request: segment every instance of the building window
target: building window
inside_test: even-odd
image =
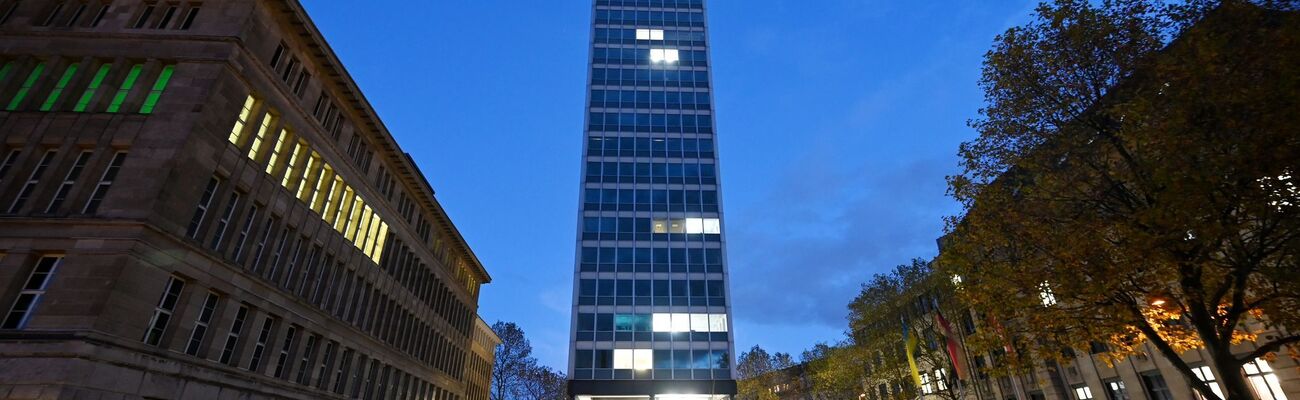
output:
[[[104,80],[111,69],[111,64],[105,64],[101,65],[75,105],[73,111],[76,112],[85,112],[98,90],[102,85]]]
[[[338,343],[334,341],[331,341],[326,344],[322,355],[321,362],[317,370],[317,383],[316,387],[321,390],[327,390],[330,381],[329,368],[332,364],[334,360],[334,356],[337,349]]]
[[[184,281],[173,276],[170,277],[158,303],[153,313],[143,340],[144,343],[153,346],[159,345],[164,335],[179,299],[185,285]]]
[[[1192,367],[1192,371],[1200,381],[1209,386],[1219,399],[1223,399],[1225,398],[1210,367],[1206,366]],[[1204,398],[1199,391],[1193,391],[1199,400]]]
[[[154,25],[154,29],[165,29],[174,17],[177,11],[177,7],[173,5],[174,6],[168,6],[166,10],[163,13],[157,24]]]
[[[271,58],[269,63],[270,67],[274,70],[278,69],[280,63],[284,56],[286,52],[287,47],[284,42],[280,42],[277,46]]]
[[[617,349],[613,351],[613,369],[642,370],[649,370],[653,368],[653,349]]]
[[[259,210],[258,205],[253,205],[246,217],[239,232],[231,258],[237,261],[241,260],[245,244],[254,224],[255,219]]]
[[[652,328],[654,332],[727,332],[727,316],[723,314],[654,313],[652,317]]]
[[[69,18],[65,21],[64,26],[67,27],[71,27],[75,25],[77,21],[87,8],[87,4],[80,3]]]
[[[1172,394],[1164,378],[1156,370],[1141,374],[1141,375],[1147,394],[1148,399],[1153,400],[1173,400]]]
[[[160,98],[167,86],[174,72],[175,65],[166,65],[162,70],[147,95],[144,102],[139,111],[140,114],[151,114],[155,108]]]
[[[302,385],[308,385],[309,383],[312,359],[315,356],[316,346],[319,340],[319,336],[308,335],[300,362],[298,371],[295,382]]]
[[[118,112],[138,79],[143,68],[143,64],[134,64],[130,70],[112,99],[105,112],[114,113]]]
[[[237,312],[230,328],[228,334],[218,361],[223,364],[234,366],[235,364],[239,340],[243,330],[249,311],[248,307],[241,305]]]
[[[1050,307],[1056,304],[1057,300],[1051,287],[1047,282],[1043,282],[1039,285],[1040,293],[1040,301],[1044,307]]]
[[[663,63],[672,64],[677,63],[680,59],[680,54],[678,49],[650,49],[650,60],[654,63]]]
[[[17,110],[27,95],[43,73],[46,64],[42,62],[37,64],[29,74],[11,100],[6,109],[6,110],[11,111]]]
[[[1094,397],[1089,386],[1083,385],[1072,387],[1072,393],[1073,391],[1076,400],[1093,400]]]
[[[247,370],[256,372],[260,370],[261,365],[267,343],[271,338],[276,320],[273,316],[268,315],[264,320],[255,343],[253,351],[251,355]]]
[[[301,98],[307,85],[310,80],[311,74],[303,71],[297,78],[293,88],[294,93]]]
[[[39,260],[26,281],[0,327],[0,329],[23,329],[29,320],[31,315],[37,306],[41,297],[45,294],[52,276],[62,260],[62,256],[45,256]]]
[[[664,30],[658,29],[636,29],[636,40],[649,40],[660,41],[664,40]]]
[[[1247,378],[1258,399],[1265,400],[1288,400],[1282,389],[1278,378],[1271,367],[1266,360],[1258,358],[1243,365],[1243,370],[1246,372]]]
[[[78,69],[78,64],[71,64],[66,68],[64,73],[61,75],[54,88],[52,88],[46,99],[42,104],[39,111],[50,111],[57,102],[63,92],[66,90],[67,86]]]
[[[47,207],[45,213],[52,213],[58,209],[63,203],[76,182],[88,161],[93,153],[90,151],[83,151],[78,156],[69,170],[63,181],[57,190],[53,198]]]
[[[334,384],[332,391],[337,394],[343,394],[346,388],[347,382],[347,372],[352,370],[352,360],[355,352],[351,349],[345,349],[345,350],[336,370],[333,378]]]
[[[110,6],[106,4],[101,6],[95,16],[90,23],[90,27],[98,27],[106,15],[110,7]]]
[[[38,26],[47,26],[51,25],[61,12],[65,4],[61,2],[55,5],[54,7],[42,21]]]
[[[135,22],[132,26],[133,29],[139,29],[144,27],[148,22],[154,11],[155,7],[151,5],[144,8],[140,14]]]
[[[216,177],[212,177],[208,183],[203,194],[202,194],[196,207],[196,210],[187,228],[186,236],[192,238],[197,238],[202,224],[215,193],[220,183],[220,179]]]
[[[238,192],[232,192],[229,197],[225,208],[216,221],[215,233],[210,243],[210,247],[215,251],[219,251],[230,222],[237,208],[241,197]]]
[[[251,93],[246,98],[239,113],[236,121],[231,130],[228,140],[237,146],[242,142],[244,130],[254,107],[256,99]]]
[[[90,197],[82,211],[85,214],[91,214],[96,212],[115,180],[116,176],[121,168],[127,153],[125,152],[116,152],[109,164],[106,168]]]
[[[191,5],[187,11],[179,27],[180,30],[189,30],[192,26],[195,21],[198,14],[201,8],[197,5]]]
[[[16,213],[23,207],[32,194],[39,183],[42,176],[52,163],[54,158],[57,154],[57,150],[47,150],[44,154],[36,167],[29,176],[29,178],[20,190],[17,196],[9,209],[9,213]]]
[[[21,149],[11,149],[2,162],[0,160],[0,182],[2,182],[14,165],[22,152]]]
[[[188,341],[185,350],[185,354],[193,356],[198,356],[205,338],[206,334],[219,302],[220,296],[213,292],[208,292],[205,299],[199,314],[195,322],[195,326]]]
[[[683,219],[660,219],[652,220],[652,229],[653,233],[674,233],[697,234],[720,234],[720,219],[716,218],[687,218]]]
[[[249,150],[248,157],[255,162],[260,162],[262,148],[266,140],[266,137],[274,120],[274,115],[268,111],[263,117],[260,125],[255,136],[253,138],[253,142]],[[281,142],[276,145],[282,145],[283,135],[281,135]]]

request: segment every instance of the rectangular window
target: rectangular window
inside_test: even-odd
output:
[[[1210,367],[1206,366],[1192,367],[1192,371],[1197,378],[1204,383],[1209,386],[1219,399],[1223,399],[1225,398]],[[1203,399],[1204,398],[1199,391],[1193,390],[1197,398]]]
[[[273,332],[276,319],[272,316],[268,315],[264,320],[254,345],[254,348],[247,366],[247,370],[256,372],[260,371],[262,361],[267,343],[270,339]]]
[[[81,16],[85,11],[88,5],[84,4],[79,4],[72,14],[65,22],[62,26],[69,27],[74,26]]]
[[[22,187],[14,201],[9,209],[9,213],[16,213],[22,208],[33,193],[43,174],[49,167],[58,151],[54,150],[48,150],[44,154],[35,168],[29,176],[29,178]]]
[[[58,16],[61,12],[65,4],[61,2],[60,3],[55,5],[55,6],[42,22],[38,26],[50,26]]]
[[[333,379],[334,383],[333,392],[337,394],[343,394],[346,388],[347,382],[347,372],[352,370],[352,360],[355,352],[351,349],[346,349],[336,370]]]
[[[25,98],[37,81],[43,72],[45,64],[43,63],[38,63],[29,74],[11,100],[6,109],[6,110],[11,111],[17,110]]]
[[[259,210],[258,205],[253,205],[251,208],[244,221],[235,242],[235,247],[232,252],[231,259],[238,261],[242,259],[243,251],[246,241],[253,227],[255,219]]]
[[[1257,397],[1261,400],[1287,400],[1287,396],[1283,392],[1278,378],[1274,371],[1265,359],[1257,358],[1256,359],[1243,365],[1243,369],[1251,386]]]
[[[177,11],[177,6],[169,6],[163,13],[157,24],[154,27],[154,29],[166,29],[167,27],[174,17]]]
[[[274,118],[273,113],[267,112],[263,117],[255,136],[253,138],[253,142],[249,150],[248,157],[255,162],[260,162],[262,148],[266,140],[267,135],[273,122]],[[281,142],[276,145],[282,145],[283,135],[280,138]]]
[[[1115,380],[1105,381],[1103,384],[1108,395],[1109,400],[1131,400],[1123,381],[1117,379]]]
[[[208,292],[204,300],[200,313],[196,319],[195,326],[187,343],[185,350],[185,354],[198,357],[208,329],[214,315],[220,299],[219,295],[213,292]]]
[[[128,73],[109,105],[106,112],[111,113],[115,113],[119,111],[122,105],[133,88],[143,68],[143,64],[135,64]]]
[[[189,30],[192,26],[195,21],[198,14],[201,8],[196,5],[192,5],[188,10],[185,15],[179,27],[180,30]]]
[[[1094,398],[1092,393],[1090,387],[1083,385],[1072,387],[1072,391],[1074,395],[1076,400],[1093,400]]]
[[[309,383],[312,359],[314,358],[317,344],[320,337],[308,334],[303,352],[301,357],[295,382],[302,385],[308,385]]]
[[[208,183],[203,193],[200,198],[193,216],[187,228],[186,236],[192,238],[197,238],[202,224],[215,193],[218,188],[220,183],[220,179],[216,177],[212,177]]]
[[[230,224],[230,221],[238,207],[239,201],[241,197],[238,192],[232,192],[229,197],[225,208],[218,217],[214,235],[210,244],[210,248],[219,252],[222,243],[227,230]]]
[[[91,214],[96,212],[115,180],[116,176],[121,168],[127,153],[125,152],[117,152],[109,163],[82,211],[85,214]]]
[[[283,340],[281,349],[278,355],[273,374],[277,378],[284,379],[287,372],[289,354],[293,349],[294,342],[296,338],[297,330],[296,326],[290,325]]]
[[[153,6],[146,6],[141,13],[135,22],[132,26],[133,29],[139,29],[144,27],[148,22],[154,11],[155,7]]]
[[[292,190],[290,185],[300,178],[301,165],[304,160],[306,151],[308,150],[308,145],[305,140],[300,139],[294,144],[294,148],[290,153],[290,157],[286,165],[281,184],[284,188]],[[271,166],[269,163],[267,173],[273,175]],[[272,161],[277,158],[279,154],[272,154]],[[277,150],[281,146],[277,145]]]
[[[78,156],[69,170],[48,206],[45,213],[53,213],[63,204],[76,181],[84,169],[93,152],[91,151],[83,151]]]
[[[1156,371],[1140,374],[1146,390],[1148,399],[1153,400],[1173,400],[1172,394],[1164,378]]]
[[[334,356],[337,349],[338,343],[334,341],[330,341],[325,345],[320,364],[317,370],[317,382],[316,387],[321,390],[328,390],[329,382],[330,382],[329,369],[332,365]]]
[[[110,7],[110,6],[106,4],[100,6],[95,16],[91,22],[90,27],[98,27],[106,15]]]
[[[0,182],[2,182],[17,161],[22,152],[21,149],[11,149],[0,164]]]
[[[76,112],[85,112],[107,75],[111,69],[111,63],[101,65],[75,105],[73,111]]]
[[[51,90],[46,99],[40,108],[40,111],[50,111],[56,103],[78,69],[78,64],[70,64],[57,82],[55,87]]]
[[[269,64],[273,70],[277,69],[286,51],[286,44],[282,42],[277,45],[277,46],[270,60]]]
[[[218,362],[227,365],[234,366],[237,359],[236,354],[238,350],[239,339],[243,331],[243,327],[246,321],[249,310],[247,306],[240,305],[230,328],[220,356]]]
[[[174,72],[175,65],[167,65],[162,70],[156,79],[154,84],[147,95],[144,102],[139,111],[140,114],[151,114],[156,106]]]
[[[32,314],[39,303],[40,298],[45,294],[52,276],[62,261],[62,256],[45,256],[40,259],[28,277],[0,327],[0,329],[23,329],[27,324]]]
[[[246,99],[242,106],[234,125],[231,130],[228,140],[237,146],[241,144],[243,138],[243,134],[248,120],[251,115],[256,99],[251,93]]]
[[[297,96],[301,97],[303,94],[308,82],[309,82],[312,75],[304,71],[300,74],[299,74],[294,84],[293,91]]]
[[[184,281],[173,276],[170,277],[158,303],[153,313],[143,340],[147,345],[158,346],[161,342],[182,292],[185,285]]]

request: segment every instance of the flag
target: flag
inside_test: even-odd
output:
[[[910,371],[916,387],[921,388],[923,384],[914,354],[914,350],[918,342],[918,338],[912,334],[908,326],[906,319],[902,319],[903,335],[906,354],[910,369]]]
[[[966,379],[970,378],[966,374],[966,369],[962,357],[963,353],[949,322],[944,318],[936,307],[935,316],[937,324],[942,330],[946,340],[947,351],[955,371],[960,379]]]

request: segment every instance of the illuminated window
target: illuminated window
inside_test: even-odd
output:
[[[389,227],[386,223],[380,222],[380,228],[379,233],[377,237],[378,243],[384,243],[388,234]],[[383,252],[383,247],[382,245],[376,247],[372,259],[377,265],[382,258]]]
[[[260,152],[265,142],[267,133],[268,133],[273,122],[273,115],[269,112],[263,117],[259,128],[253,140],[252,146],[249,150],[248,157],[255,162],[258,161],[261,156]],[[277,148],[283,145],[283,135],[281,135],[280,140],[281,142],[277,144]]]
[[[256,100],[254,96],[250,94],[246,99],[238,116],[237,120],[232,128],[229,137],[229,141],[234,144],[238,145],[241,141],[244,129],[250,116]]]
[[[698,234],[720,234],[720,220],[716,218],[688,218],[684,219],[658,220],[652,220],[652,231],[655,233],[675,233]]]
[[[650,49],[650,58],[653,63],[677,63],[679,60],[679,51],[676,49]]]
[[[727,318],[725,314],[714,314],[656,313],[651,316],[653,332],[727,332]]]
[[[50,111],[53,107],[61,95],[76,72],[78,68],[78,64],[73,64],[68,66],[64,73],[57,82],[55,87],[53,88],[40,108],[40,111]]]
[[[294,190],[291,186],[291,181],[298,179],[301,173],[301,168],[308,146],[305,140],[300,139],[294,145],[293,149],[290,153],[290,157],[282,178],[281,185],[287,189]],[[271,156],[270,160],[267,165],[267,173],[274,176],[273,171],[277,159],[279,155],[279,148],[282,141],[277,144],[276,150]],[[282,138],[289,135],[288,129],[283,129],[281,135]],[[301,184],[301,180],[297,183]]]
[[[684,332],[689,331],[690,323],[690,319],[689,314],[671,314],[672,318],[671,332]]]
[[[139,113],[144,114],[148,114],[152,113],[174,72],[175,65],[168,65],[163,68],[146,97],[143,104],[140,109]]]
[[[1243,365],[1244,370],[1257,398],[1261,400],[1288,400],[1281,388],[1279,380],[1271,367],[1266,360],[1256,358],[1256,359]]]
[[[614,349],[614,360],[613,365],[614,369],[623,369],[648,370],[653,368],[653,350],[649,349]]]
[[[1049,307],[1054,305],[1058,302],[1050,286],[1047,282],[1044,282],[1039,285],[1040,291],[1040,298],[1041,302],[1045,307]]]
[[[31,72],[15,94],[11,101],[8,105],[6,109],[10,111],[16,110],[21,104],[24,99],[41,75],[44,69],[45,65],[44,63],[38,63]]]
[[[118,112],[120,108],[133,88],[143,68],[143,64],[135,64],[128,73],[109,105],[106,111],[110,113],[114,113]]]
[[[727,332],[728,329],[727,324],[727,316],[724,314],[710,314],[709,317],[710,320],[709,325],[709,332]]]
[[[636,36],[637,40],[652,40],[659,41],[664,40],[664,31],[659,29],[636,29]]]
[[[304,202],[308,201],[312,195],[308,190],[312,188],[313,178],[318,172],[320,159],[318,154],[306,147],[306,143],[302,142],[304,151],[305,167],[297,171],[299,175],[297,178],[297,187],[295,191],[295,197]]]
[[[672,332],[672,318],[671,314],[661,313],[652,314],[652,319],[653,331],[658,332]]]
[[[315,180],[316,183],[313,191],[313,195],[309,205],[311,209],[324,217],[325,206],[331,200],[332,196],[333,186],[335,182],[332,168],[327,164],[321,162],[321,168],[319,174]]]
[[[90,103],[105,79],[111,68],[110,64],[103,64],[98,70],[74,107],[74,112],[84,112],[88,107]]]
[[[1198,379],[1210,387],[1217,397],[1221,399],[1225,398],[1210,367],[1206,366],[1200,366],[1192,368],[1192,371]],[[1198,391],[1194,391],[1198,399],[1203,397]]]
[[[1078,386],[1073,388],[1074,395],[1077,400],[1090,400],[1094,399],[1091,389],[1087,386]]]

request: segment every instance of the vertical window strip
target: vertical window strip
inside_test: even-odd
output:
[[[353,371],[352,366],[352,361],[355,351],[349,348],[344,350],[343,355],[335,371],[333,380],[334,382],[333,392],[337,394],[343,394],[346,388],[348,379],[348,375],[346,375],[348,371]]]
[[[364,230],[365,234],[365,240],[360,247],[365,255],[369,257],[373,254],[379,222],[379,215],[373,212],[369,214],[371,217]]]
[[[92,20],[90,24],[91,27],[98,27],[107,13],[110,7],[109,5],[105,4],[106,5],[101,5],[95,16]]]
[[[260,153],[264,144],[267,135],[273,122],[274,115],[268,111],[263,117],[259,127],[255,136],[254,135],[252,146],[250,147],[248,155],[251,160],[255,162],[259,162],[261,157]],[[283,140],[283,135],[281,135],[281,140]]]
[[[67,67],[62,75],[57,82],[55,87],[53,88],[40,108],[40,111],[50,111],[53,107],[75,74],[78,68],[78,64],[72,64]]]
[[[387,224],[380,221],[380,229],[377,238],[377,243],[380,243],[382,245],[376,246],[374,255],[373,255],[372,259],[377,265],[381,260],[384,252],[382,244],[385,243],[387,237],[389,232],[389,228]]]
[[[243,325],[245,324],[249,310],[247,306],[240,305],[228,333],[220,355],[218,361],[222,364],[233,366],[236,360],[236,353],[238,349],[239,340],[243,330]]]
[[[353,190],[339,178],[340,189],[342,193],[336,201],[338,202],[334,212],[334,229],[341,234],[345,231],[345,227],[347,223],[350,210],[351,200],[353,197]]]
[[[231,219],[238,207],[241,196],[239,192],[232,192],[229,197],[225,208],[218,218],[215,233],[209,246],[215,251],[219,251]]]
[[[128,73],[112,100],[106,111],[109,113],[115,113],[119,111],[122,105],[133,88],[143,68],[143,64],[135,64]]]
[[[155,108],[159,100],[170,80],[174,72],[175,65],[168,65],[163,68],[152,87],[139,111],[140,114],[151,114]]]
[[[292,350],[297,332],[296,326],[291,325],[287,330],[282,345],[281,349],[278,355],[273,375],[277,378],[284,379],[287,371],[289,354]]]
[[[352,236],[351,240],[358,249],[363,248],[362,243],[364,243],[364,235],[368,228],[371,219],[372,211],[370,207],[362,202],[361,211],[358,216],[358,222],[356,225],[356,231],[349,234]]]
[[[57,150],[48,150],[42,157],[38,164],[33,170],[28,179],[14,200],[9,209],[9,213],[15,213],[20,211],[32,194],[39,182],[42,175],[49,167],[57,153]]]
[[[198,14],[201,8],[196,4],[195,5],[191,5],[186,14],[179,27],[180,30],[189,30],[192,26],[195,21]]]
[[[342,232],[347,240],[351,242],[355,240],[355,231],[359,221],[359,218],[363,204],[359,196],[353,195],[348,216],[347,221]]]
[[[82,211],[85,214],[95,213],[113,184],[117,175],[121,168],[127,153],[125,152],[116,152],[95,188]]]
[[[220,178],[212,177],[208,183],[200,199],[195,212],[187,228],[186,236],[192,238],[197,238],[201,225],[217,189],[220,183]]]
[[[62,1],[60,3],[55,5],[55,6],[42,22],[39,26],[50,26],[62,11],[62,10],[65,5]]]
[[[241,259],[245,243],[254,224],[256,216],[259,210],[258,205],[252,205],[250,210],[243,223],[235,243],[235,247],[232,253],[232,259],[237,261]]]
[[[208,329],[220,299],[219,295],[213,292],[208,292],[206,296],[199,315],[196,319],[194,328],[191,334],[184,351],[186,355],[194,356],[198,356],[205,338]]]
[[[297,375],[295,380],[298,384],[305,385],[309,384],[312,358],[314,358],[317,344],[320,339],[319,337],[308,333],[299,365]]]
[[[58,209],[64,202],[85,167],[93,152],[88,150],[80,153],[69,170],[63,181],[57,190],[53,198],[47,207],[45,213],[52,213]]]
[[[21,329],[25,328],[41,297],[45,294],[52,276],[62,261],[62,256],[45,256],[39,260],[26,281],[2,323],[0,323],[0,329]]]
[[[164,12],[158,23],[154,27],[154,29],[165,29],[175,15],[177,8],[176,6],[169,6]]]
[[[145,344],[152,346],[158,346],[161,342],[162,338],[165,333],[181,294],[185,285],[184,281],[174,276],[170,276],[163,293],[155,309],[150,321],[144,337],[142,340]]]
[[[253,260],[249,265],[255,273],[260,272],[264,255],[268,243],[273,243],[273,232],[278,221],[273,215],[266,220],[261,238],[258,242],[253,252]]]
[[[285,169],[281,182],[282,187],[291,190],[290,186],[290,182],[298,178],[300,165],[303,161],[307,147],[306,141],[300,139],[295,143],[288,162]],[[269,163],[267,173],[273,175],[272,170]],[[277,156],[272,155],[273,159]]]
[[[334,355],[337,350],[338,343],[334,341],[329,341],[325,346],[321,362],[317,370],[317,383],[316,387],[321,390],[327,390],[330,380],[329,372],[329,367],[332,366]]]
[[[266,174],[276,177],[276,167],[279,162],[279,155],[285,151],[285,143],[294,132],[291,131],[287,128],[279,130],[279,134],[276,139],[276,144],[270,151],[270,157],[266,159]],[[292,160],[290,160],[290,168],[292,168]]]
[[[2,182],[12,168],[18,158],[22,153],[21,149],[13,149],[8,152],[5,159],[0,164],[0,182]]]
[[[152,14],[155,8],[154,6],[150,5],[151,6],[146,6],[134,24],[132,25],[133,29],[138,29],[142,28],[146,25]]]
[[[6,108],[9,111],[13,111],[17,109],[35,84],[43,72],[46,64],[42,62],[35,66],[14,96]]]
[[[339,182],[333,170],[328,164],[324,164],[322,174],[318,182],[317,191],[317,195],[313,202],[313,210],[320,214],[327,224],[333,225],[333,220],[330,219],[327,213],[336,196],[337,187]],[[322,183],[328,181],[328,183]]]
[[[102,84],[105,78],[111,69],[111,64],[103,64],[97,71],[73,109],[74,112],[85,112],[96,93]]]
[[[264,320],[255,343],[253,351],[246,369],[250,371],[258,372],[261,367],[262,358],[264,354],[266,345],[273,331],[276,320],[273,316],[268,315]]]
[[[320,157],[313,151],[304,151],[305,167],[299,171],[297,186],[295,193],[295,197],[311,206],[308,202],[312,194],[308,191],[312,188],[312,178],[319,166]],[[307,155],[309,152],[310,156]]]
[[[228,138],[229,141],[237,146],[241,143],[243,134],[248,120],[252,112],[256,99],[252,94],[247,96]]]

